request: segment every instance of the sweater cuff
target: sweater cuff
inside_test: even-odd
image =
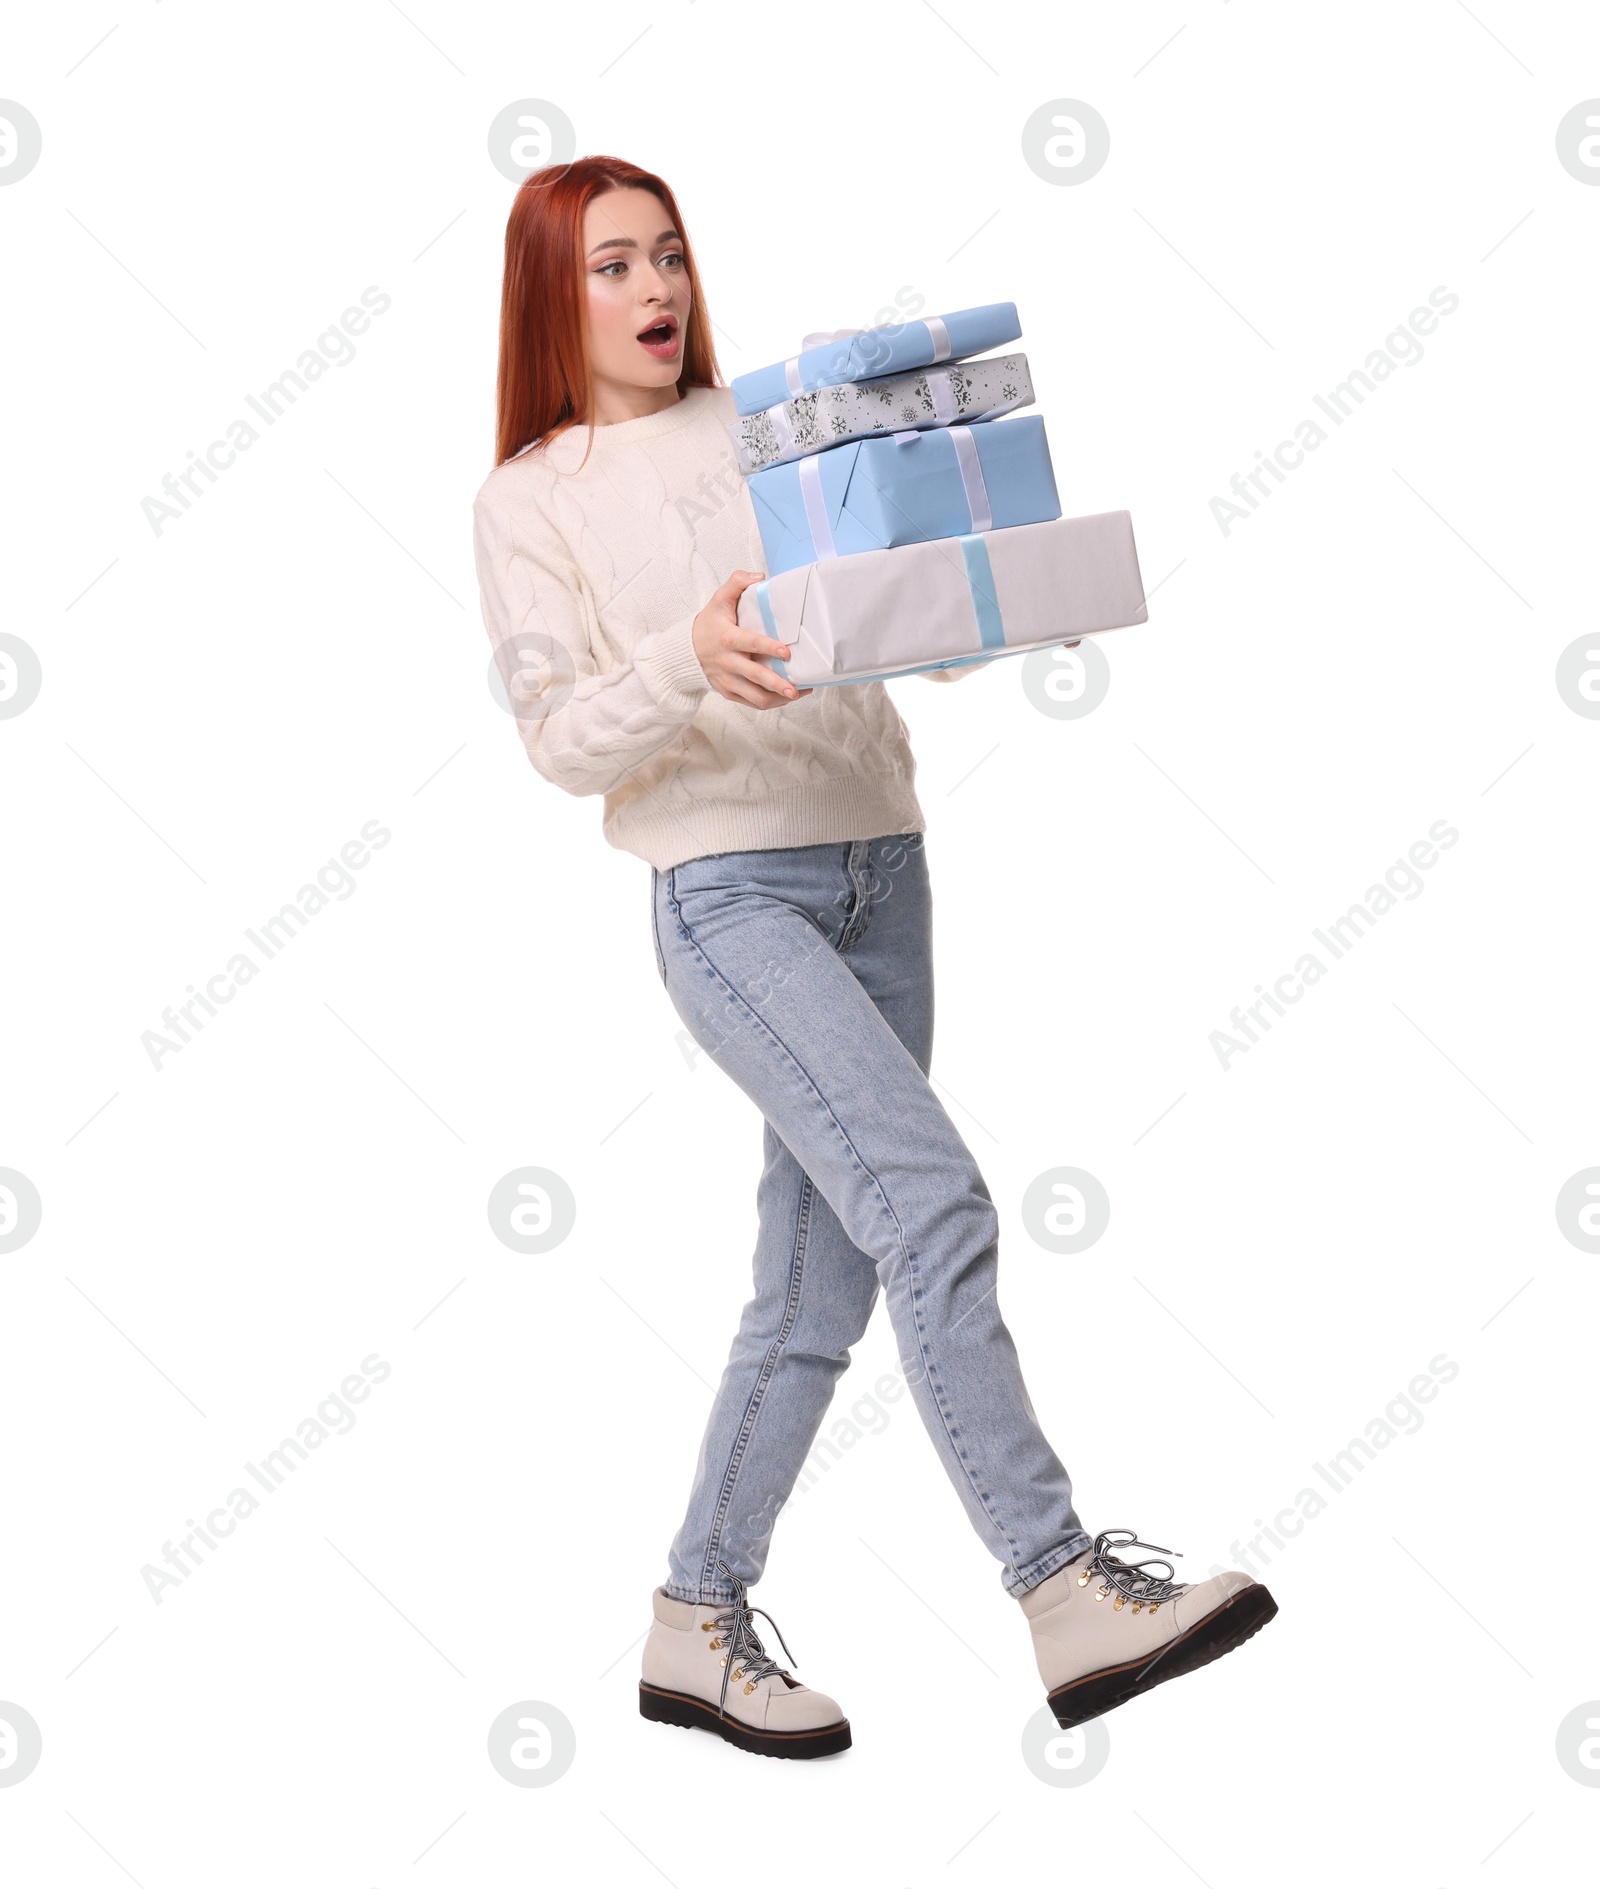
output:
[[[691,718],[711,686],[693,646],[694,617],[690,616],[645,639],[634,652],[634,665],[651,694],[663,707]]]

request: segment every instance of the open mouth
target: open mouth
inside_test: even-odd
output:
[[[668,314],[656,323],[640,332],[636,338],[647,351],[658,358],[671,358],[677,351],[679,340],[679,325],[677,316]]]

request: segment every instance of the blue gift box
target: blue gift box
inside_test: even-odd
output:
[[[952,359],[958,359],[1015,341],[1021,334],[1015,303],[1005,302],[870,329],[848,338],[808,349],[797,356],[735,377],[731,383],[738,415],[749,415],[816,389],[917,368]]]
[[[1060,509],[1042,417],[1024,416],[851,442],[752,474],[746,482],[755,508],[769,576],[828,558],[1057,519]]]

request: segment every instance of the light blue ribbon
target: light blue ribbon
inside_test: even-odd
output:
[[[771,605],[769,594],[769,580],[763,580],[755,586],[756,601],[765,631],[773,640],[782,641]],[[774,669],[787,681],[788,673],[786,662],[775,657],[770,660]]]
[[[994,579],[986,541],[980,533],[958,538],[983,651],[1003,650],[1006,646],[1002,616],[995,593]],[[770,580],[763,580],[753,587],[764,630],[775,640],[782,641],[770,600]],[[919,673],[921,669],[954,666],[961,658],[906,671],[889,673]],[[787,680],[789,675],[786,663],[777,658],[771,658],[773,668]]]
[[[1004,649],[1005,639],[1002,617],[995,593],[994,579],[986,542],[982,534],[963,535],[959,540],[983,650]]]

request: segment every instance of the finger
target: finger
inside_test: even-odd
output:
[[[735,609],[744,590],[751,584],[761,580],[763,573],[737,570],[714,593],[713,600]]]
[[[748,655],[730,650],[722,654],[719,666],[724,674],[735,675],[748,682],[752,682],[765,689],[771,689],[781,692],[791,686],[788,680],[766,661],[757,656]]]
[[[780,706],[795,698],[786,687],[771,690],[742,675],[726,678],[726,687],[729,692],[736,692],[736,698],[756,707]]]
[[[721,691],[726,699],[759,709],[777,705],[772,698],[743,683],[731,680],[723,686]]]
[[[774,695],[752,689],[746,694],[741,694],[735,698],[730,693],[730,699],[739,699],[755,709],[763,711],[782,707],[788,705],[789,700],[811,694],[812,690],[808,689],[797,691],[796,698],[787,698],[781,695]]]
[[[789,698],[798,692],[789,681],[764,664],[751,661],[741,656],[730,656],[729,667],[733,673],[743,680],[769,692]]]
[[[772,638],[760,631],[736,625],[723,632],[722,640],[723,647],[730,651],[788,660],[791,653],[791,647],[787,642]]]

